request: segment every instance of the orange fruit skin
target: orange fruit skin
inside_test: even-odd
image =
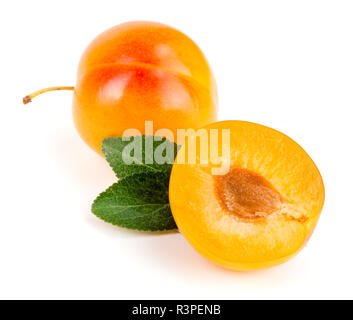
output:
[[[198,128],[217,119],[217,91],[215,81],[211,70],[205,57],[197,45],[183,33],[171,27],[159,23],[140,21],[118,25],[102,33],[89,45],[83,54],[78,67],[77,82],[74,93],[73,102],[73,116],[75,125],[81,137],[92,149],[100,153],[102,140],[107,137],[122,136],[126,129],[134,128],[145,134],[145,120],[153,120],[154,130],[168,128],[176,135],[176,129]]]
[[[258,124],[242,121],[223,121],[210,124],[204,127],[207,131],[218,130],[220,138],[222,129],[230,129],[230,156],[227,160],[231,168],[240,168],[256,173],[268,181],[282,196],[283,202],[279,211],[257,220],[245,220],[224,208],[217,195],[216,188],[216,182],[211,170],[220,166],[210,163],[201,165],[198,160],[196,164],[180,163],[179,158],[187,148],[187,144],[183,145],[178,154],[172,169],[169,188],[169,196],[172,213],[179,230],[193,247],[202,255],[212,262],[225,268],[240,271],[248,271],[272,267],[287,261],[295,255],[305,246],[313,232],[317,223],[324,204],[325,194],[323,180],[317,167],[308,154],[293,140],[279,131]],[[217,154],[222,156],[222,141],[219,137]]]

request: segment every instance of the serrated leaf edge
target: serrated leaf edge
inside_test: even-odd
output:
[[[115,170],[111,164],[103,150],[103,146],[104,142],[110,139],[123,138],[118,136],[119,137],[108,137],[104,139],[103,140],[101,146],[101,150],[103,154],[105,159],[108,163],[108,164],[111,168],[118,179],[122,179],[138,174],[142,174],[140,173],[134,173],[123,177],[119,177],[118,173]],[[143,163],[139,163],[135,165],[139,165],[147,167],[153,171],[157,173],[162,172],[171,172],[171,168],[166,167],[168,168],[165,170],[158,170],[151,165],[151,166],[147,164]],[[169,140],[165,137],[149,135],[143,135],[140,137],[144,138],[149,137],[158,137],[162,139],[167,140],[172,143],[174,143],[177,147],[177,152],[180,150],[181,146],[176,144],[176,143]],[[122,152],[118,151],[121,155],[122,155]],[[176,153],[174,158],[175,160],[176,155]],[[106,190],[107,191],[109,188]]]
[[[98,195],[93,202],[91,206],[91,212],[99,219],[105,222],[106,223],[128,230],[150,233],[163,232],[177,231],[178,229],[177,227],[172,229],[168,229],[166,228],[162,229],[158,229],[152,230],[140,228],[132,228],[120,225],[121,224],[114,223],[102,217],[95,212],[94,212],[93,208],[95,204],[102,195],[111,189],[121,181],[124,179],[120,179],[119,181],[114,183],[109,187]],[[170,208],[170,206],[169,202],[164,206],[169,206]]]

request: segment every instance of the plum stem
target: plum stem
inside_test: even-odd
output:
[[[64,90],[69,90],[73,91],[74,89],[74,87],[62,86],[57,86],[55,87],[51,87],[39,90],[30,94],[25,96],[23,99],[23,103],[26,104],[32,101],[32,99],[41,94],[47,92],[51,91]]]

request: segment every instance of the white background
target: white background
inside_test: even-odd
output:
[[[117,1],[17,1],[1,1],[0,7],[1,169],[0,252],[0,298],[186,298],[256,299],[261,298],[352,298],[353,276],[353,187],[352,114],[353,104],[353,1],[181,1]],[[73,126],[71,114],[71,92],[56,92],[43,95],[27,106],[22,105],[21,98],[32,91],[52,85],[74,85],[77,65],[81,54],[89,42],[102,31],[121,22],[143,19],[166,23],[183,31],[198,43],[210,62],[218,83],[220,103],[220,119],[242,119],[267,125],[284,132],[304,147],[321,170],[326,188],[326,203],[319,223],[307,247],[296,257],[284,265],[264,271],[245,273],[227,271],[208,262],[190,247],[182,235],[173,233],[160,235],[133,232],[104,223],[90,213],[90,206],[96,195],[116,180],[104,159],[92,152],[80,139]]]

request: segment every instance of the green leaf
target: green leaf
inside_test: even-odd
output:
[[[105,221],[121,227],[144,231],[160,231],[169,230],[177,228],[170,209],[168,192],[169,182],[169,173],[165,172],[136,174],[120,180],[98,196],[92,206],[92,212],[98,217]]]
[[[113,170],[118,178],[124,178],[135,174],[148,173],[170,172],[176,155],[178,150],[178,145],[164,138],[152,136],[144,136],[126,137],[112,137],[104,139],[102,145],[102,151]]]
[[[177,228],[170,209],[169,200],[169,179],[174,159],[178,150],[178,146],[174,143],[164,138],[152,136],[136,136],[134,137],[126,137],[108,138],[103,141],[102,146],[102,150],[108,162],[120,180],[98,196],[92,206],[92,212],[98,217],[105,221],[122,227],[144,231],[161,231],[175,229]]]

